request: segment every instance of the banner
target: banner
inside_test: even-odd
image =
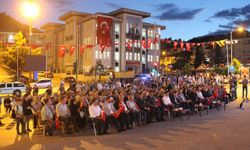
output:
[[[74,53],[75,49],[75,46],[71,46],[70,49],[70,56]]]
[[[111,32],[112,22],[112,18],[102,17],[104,16],[98,16],[97,19],[98,26],[97,29],[97,45],[98,43],[101,48],[102,53],[103,52],[105,48],[106,47],[110,47],[111,45]]]
[[[58,53],[58,57],[64,57],[66,52],[66,50],[65,46],[59,46]]]

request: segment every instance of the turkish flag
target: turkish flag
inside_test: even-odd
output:
[[[155,37],[154,40],[153,44],[154,42],[154,44],[158,43],[159,40],[158,37]]]
[[[80,49],[80,55],[82,55],[83,54],[86,47],[84,46],[86,45],[82,45]]]
[[[127,41],[126,46],[130,51],[131,49],[131,47],[130,42],[128,42]]]
[[[178,43],[178,42],[174,41],[174,48],[176,51]]]
[[[146,44],[145,40],[142,40],[141,42],[142,44],[142,46],[145,50],[146,48]]]
[[[70,56],[74,53],[75,49],[75,46],[71,46],[70,49]]]
[[[186,51],[190,51],[191,50],[190,43],[186,43]]]
[[[102,50],[102,51],[106,48],[104,47],[109,47],[111,44],[111,33],[112,23],[113,19],[111,18],[100,16],[98,16],[97,19],[97,25],[98,23],[97,30],[97,44],[99,44]]]
[[[151,37],[149,40],[148,38],[148,49],[152,48],[151,47],[152,41]]]
[[[182,51],[184,47],[184,43],[182,42],[180,42],[180,48]]]
[[[58,57],[64,57],[66,53],[66,49],[65,46],[59,46],[58,53]]]

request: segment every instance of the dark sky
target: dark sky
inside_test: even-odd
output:
[[[162,37],[171,37],[178,40],[180,38],[186,40],[199,36],[222,30],[229,30],[230,28],[242,25],[249,29],[250,23],[250,0],[176,0],[172,1],[168,0],[35,0],[39,4],[40,10],[39,16],[36,17],[33,21],[33,26],[39,27],[47,22],[59,22],[58,17],[69,10],[73,10],[90,13],[103,12],[108,12],[123,7],[145,11],[151,13],[151,17],[144,20],[148,22],[159,24],[167,26],[166,30],[162,32]],[[22,3],[27,0],[0,0],[0,12],[5,12],[15,18],[24,23],[28,24],[27,19],[22,15],[21,10]]]

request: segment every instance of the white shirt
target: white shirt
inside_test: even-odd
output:
[[[163,102],[163,104],[167,106],[168,105],[172,105],[172,103],[169,97],[170,96],[163,96],[162,100]]]
[[[197,97],[201,99],[205,99],[204,98],[202,94],[201,91],[198,91],[197,93]]]
[[[100,91],[104,88],[103,87],[101,83],[97,83],[97,87],[98,91]]]
[[[48,120],[52,120],[53,118],[53,114],[50,108],[46,105],[42,108],[41,113],[41,117],[42,121]]]
[[[128,107],[130,110],[138,112],[139,111],[137,107],[137,104],[133,101],[135,100],[130,101],[132,100],[128,100],[126,103]]]
[[[104,105],[104,110],[108,117],[109,116],[113,114],[113,113],[117,112],[117,111],[114,106],[113,103],[109,103],[105,102]]]
[[[56,106],[56,111],[57,117],[61,117],[59,116],[64,117],[71,115],[69,113],[69,112],[68,108],[66,104],[58,103]]]
[[[102,111],[99,105],[95,106],[93,103],[92,105],[90,105],[89,109],[89,113],[91,118],[95,118],[101,116],[101,113]]]

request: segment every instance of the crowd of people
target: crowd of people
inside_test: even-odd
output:
[[[114,125],[115,129],[120,132],[155,122],[165,121],[166,117],[165,112],[169,111],[171,115],[173,111],[178,108],[189,111],[191,115],[198,112],[199,106],[205,105],[212,109],[214,101],[223,101],[227,103],[231,96],[223,85],[217,83],[215,79],[211,78],[206,78],[202,76],[167,76],[145,80],[111,80],[106,82],[86,83],[72,83],[66,91],[63,79],[60,83],[60,88],[54,92],[50,86],[44,94],[38,94],[40,90],[36,87],[32,88],[28,87],[25,94],[21,96],[5,96],[4,103],[6,110],[16,121],[16,128],[17,134],[24,134],[31,131],[30,122],[33,119],[33,128],[35,129],[42,125],[46,125],[46,133],[51,136],[56,128],[60,128],[63,124],[67,133],[78,132],[83,128],[94,123],[97,131],[98,135],[108,134],[110,124]]]

